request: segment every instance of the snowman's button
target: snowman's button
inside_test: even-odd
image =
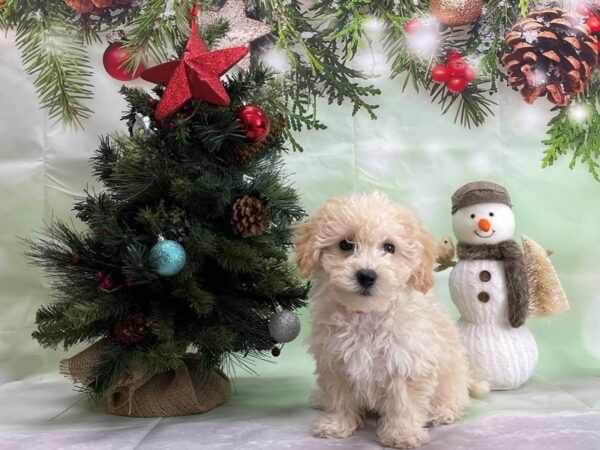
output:
[[[486,292],[480,292],[478,295],[478,300],[484,303],[487,303],[490,299],[490,295]]]
[[[491,274],[489,271],[485,270],[484,270],[480,272],[479,277],[482,282],[489,282],[491,279]]]

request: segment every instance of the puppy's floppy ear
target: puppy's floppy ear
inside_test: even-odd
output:
[[[425,294],[434,286],[434,268],[436,253],[434,239],[430,232],[425,229],[419,224],[414,237],[419,241],[421,249],[420,252],[420,261],[418,265],[411,276],[409,281],[414,289]]]
[[[294,224],[292,228],[295,232],[296,255],[295,260],[300,276],[304,278],[309,277],[319,262],[320,251],[316,244],[316,225],[314,219],[309,222]]]

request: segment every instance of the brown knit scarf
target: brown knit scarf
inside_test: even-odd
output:
[[[509,240],[493,245],[476,245],[459,243],[457,247],[457,254],[459,259],[476,260],[483,260],[487,259],[503,261],[504,265],[507,282],[508,296],[508,318],[512,327],[517,328],[524,324],[528,314],[529,292],[528,280],[523,253],[514,240]]]

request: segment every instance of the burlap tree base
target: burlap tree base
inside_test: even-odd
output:
[[[107,411],[111,414],[134,417],[164,417],[188,415],[207,412],[226,402],[231,394],[231,384],[227,377],[217,369],[207,371],[197,365],[197,360],[191,356],[184,359],[184,363],[176,369],[162,374],[150,374],[140,369],[132,369],[117,385],[113,391],[105,396]],[[99,355],[108,343],[103,339],[71,358],[61,361],[60,372],[78,384],[85,385],[89,384],[92,369]]]

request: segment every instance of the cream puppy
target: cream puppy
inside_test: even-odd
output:
[[[329,200],[308,223],[297,225],[296,262],[302,277],[312,277],[310,351],[316,359],[316,372],[326,414],[314,430],[315,435],[327,438],[342,438],[352,435],[359,427],[366,412],[373,412],[379,416],[378,441],[385,446],[408,448],[421,446],[428,441],[427,424],[448,424],[459,418],[468,404],[469,374],[465,352],[454,324],[429,292],[433,284],[435,249],[432,238],[409,209],[394,203],[380,192],[370,193],[356,193]]]

